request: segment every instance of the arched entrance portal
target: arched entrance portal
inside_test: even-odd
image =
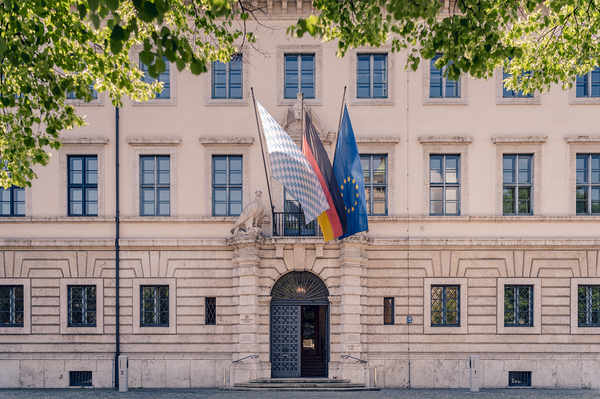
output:
[[[329,313],[328,290],[324,282],[315,274],[308,272],[291,272],[282,276],[274,285],[271,292],[271,332],[270,336],[271,346],[271,378],[322,377],[327,377],[327,365],[329,361]]]

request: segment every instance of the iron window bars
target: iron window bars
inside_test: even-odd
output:
[[[505,285],[504,290],[504,327],[529,327],[533,326],[533,286],[527,285]]]
[[[9,286],[5,285],[6,286],[0,286],[0,327],[23,327],[24,323],[24,289],[22,285]]]
[[[577,76],[576,83],[576,97],[600,97],[600,68],[596,66],[593,70],[584,75]]]
[[[394,323],[394,298],[392,297],[385,297],[384,300],[384,325],[393,325]]]
[[[460,87],[460,78],[457,80],[452,80],[445,76],[447,67],[441,69],[435,68],[435,63],[443,54],[437,54],[430,62],[430,98],[461,98]]]
[[[360,159],[365,181],[365,190],[367,209],[368,215],[387,215],[387,155],[361,155]]]
[[[578,154],[576,158],[576,214],[586,214],[591,215],[596,214],[600,214],[600,154]]]
[[[75,387],[76,386],[82,387],[85,386],[92,386],[92,371],[69,371],[69,386]]]
[[[460,155],[430,155],[430,215],[460,215]]]
[[[242,55],[237,54],[231,57],[230,61],[226,63],[219,61],[214,61],[212,65],[212,99],[243,99],[242,80],[242,70],[243,60]]]
[[[155,99],[170,99],[170,63],[164,55],[162,58],[165,63],[166,68],[165,71],[159,74],[158,78],[153,78],[148,74],[148,70],[149,66],[145,65],[140,59],[140,69],[144,74],[142,80],[148,84],[152,84],[156,81],[163,82],[163,88],[161,92],[155,92]]]
[[[216,325],[216,298],[214,297],[206,297],[205,300],[205,325]]]
[[[69,216],[98,216],[98,164],[97,155],[91,156],[68,156],[68,197],[69,207],[68,212]]]
[[[213,216],[237,216],[241,214],[242,208],[242,192],[243,186],[242,171],[243,167],[242,156],[213,156],[212,163],[213,168],[212,185],[212,212]]]
[[[451,327],[460,326],[460,286],[432,285],[431,288],[431,327]]]
[[[387,54],[359,54],[357,57],[357,98],[387,98]]]
[[[140,216],[170,216],[170,156],[140,156]]]
[[[600,327],[600,286],[582,285],[578,285],[578,327]]]
[[[314,64],[315,54],[286,54],[284,58],[285,77],[284,90],[284,98],[289,99],[296,99],[298,93],[304,93],[304,98],[311,99],[315,98],[315,62]]]
[[[515,386],[515,387],[519,386],[530,387],[531,385],[531,379],[532,371],[509,371],[509,381],[508,386]]]
[[[141,294],[141,304],[140,308],[141,312],[141,327],[169,327],[169,286],[140,286]]]
[[[532,215],[532,204],[533,178],[532,167],[533,155],[503,155],[503,215]]]
[[[96,285],[83,285],[81,286],[68,286],[68,327],[95,327],[97,320]]]

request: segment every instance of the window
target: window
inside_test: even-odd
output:
[[[532,215],[532,155],[503,155],[503,214],[508,215]]]
[[[529,327],[533,326],[533,286],[527,285],[504,285],[504,327]]]
[[[284,58],[285,70],[284,98],[289,99],[296,99],[298,93],[304,93],[304,98],[315,99],[315,54],[286,54]]]
[[[432,285],[431,288],[431,326],[434,327],[460,326],[460,286]]]
[[[461,96],[460,90],[461,86],[460,79],[456,81],[450,79],[445,76],[446,72],[446,67],[439,69],[435,68],[435,63],[441,56],[441,54],[437,54],[430,62],[430,98],[460,98]]]
[[[69,216],[98,216],[98,159],[96,155],[91,156],[68,156],[68,212]]]
[[[361,155],[360,158],[364,175],[367,210],[368,215],[387,215],[387,155]]]
[[[387,54],[359,54],[357,57],[357,98],[388,98],[387,83]]]
[[[273,236],[322,236],[319,226],[316,220],[314,220],[307,224],[302,206],[299,201],[295,199],[291,193],[284,187],[284,212],[274,212],[273,215],[274,219],[273,232]]]
[[[385,298],[384,299],[384,325],[393,325],[394,323],[394,298],[392,297],[387,297]]]
[[[15,216],[25,216],[25,189],[16,186],[12,186],[6,189],[0,187],[0,216],[6,216],[4,217]]]
[[[594,70],[589,72],[585,75],[577,76],[576,83],[576,97],[600,97],[600,67],[595,66]]]
[[[170,156],[140,156],[140,216],[170,216]]]
[[[216,325],[216,298],[214,297],[206,297],[205,300],[205,324],[208,325]]]
[[[77,96],[75,91],[71,91],[67,93],[67,100],[79,100],[79,98]],[[90,87],[90,89],[92,93],[92,100],[97,100],[98,98],[98,93],[93,84],[91,84]]]
[[[242,176],[243,160],[242,156],[213,155],[213,172],[212,195],[213,202],[212,211],[213,216],[238,216],[242,210],[242,181]]]
[[[24,289],[23,285],[16,285],[10,286],[6,285],[4,286],[0,286],[0,327],[24,327]]]
[[[600,155],[596,154],[578,154],[576,158],[576,214],[600,214]]]
[[[170,62],[164,57],[162,58],[165,63],[166,68],[165,71],[159,74],[158,78],[154,78],[149,75],[148,70],[149,66],[146,66],[140,59],[140,69],[144,74],[142,80],[148,84],[152,84],[157,81],[163,83],[163,87],[162,91],[155,94],[156,99],[170,99]]]
[[[600,286],[584,285],[578,285],[578,307],[577,314],[579,327],[600,327]]]
[[[460,173],[460,155],[430,155],[430,215],[460,215],[460,203],[459,199],[460,195],[459,179]]]
[[[506,88],[504,84],[502,85],[503,89],[503,98],[534,98],[534,93],[524,94],[522,91],[518,90],[511,90]],[[512,75],[508,73],[506,73],[503,69],[503,81],[511,77]]]
[[[82,387],[89,386],[89,387],[93,386],[92,381],[92,371],[69,371],[69,386],[76,387]]]
[[[140,325],[143,327],[165,327],[169,326],[169,285],[163,286],[140,286],[141,298],[141,304],[140,308],[141,312],[140,319]]]
[[[95,327],[97,322],[96,291],[96,285],[83,285],[81,286],[68,286],[68,327]]]
[[[212,99],[243,99],[242,82],[242,70],[243,60],[242,55],[233,55],[229,63],[223,63],[219,61],[212,62]]]

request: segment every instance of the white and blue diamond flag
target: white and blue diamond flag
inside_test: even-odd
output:
[[[291,138],[264,108],[257,101],[264,133],[266,138],[271,167],[272,176],[281,182],[301,204],[305,215],[305,219],[307,224],[317,218],[322,212],[326,211],[329,207],[325,194],[313,169],[308,160]]]

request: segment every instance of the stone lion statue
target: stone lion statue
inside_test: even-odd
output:
[[[255,193],[256,197],[254,201],[247,205],[239,216],[231,230],[234,236],[238,235],[239,229],[243,230],[247,234],[253,232],[260,232],[259,223],[265,213],[261,198],[262,196],[262,191],[258,190]]]

